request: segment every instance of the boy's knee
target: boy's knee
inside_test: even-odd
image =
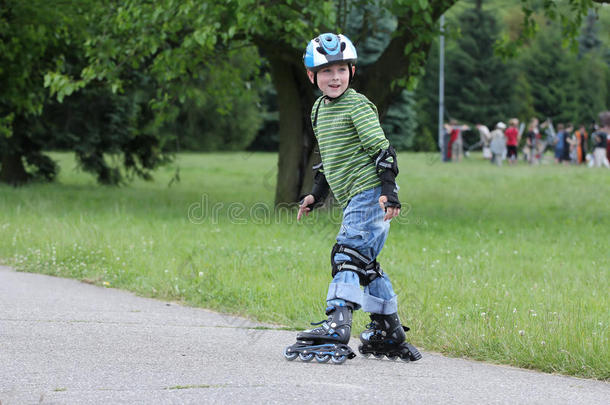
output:
[[[383,271],[376,260],[371,260],[356,249],[336,243],[333,247],[331,254],[332,277],[335,278],[336,275],[341,272],[350,271],[356,274],[359,278],[361,285],[366,286],[372,281],[379,277],[383,276]],[[346,257],[349,259],[340,262],[335,259],[338,258]]]

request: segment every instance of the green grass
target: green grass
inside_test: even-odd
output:
[[[379,261],[392,279],[399,298],[399,312],[404,323],[412,328],[408,339],[421,348],[451,355],[604,380],[610,379],[610,347],[608,343],[610,251],[610,171],[551,165],[497,168],[474,157],[461,164],[442,164],[427,155],[401,154],[399,181],[405,214],[395,221]],[[292,209],[272,210],[277,162],[274,154],[243,153],[183,154],[178,157],[182,182],[167,187],[176,167],[160,168],[153,183],[138,181],[125,188],[98,187],[90,176],[76,171],[70,154],[53,154],[63,167],[57,184],[38,184],[16,189],[0,185],[0,258],[20,270],[72,277],[101,285],[132,290],[139,294],[188,303],[300,329],[323,318],[324,299],[330,276],[329,255],[340,221],[340,210],[319,210],[298,225]],[[368,320],[360,311],[355,316],[354,332],[358,332]]]

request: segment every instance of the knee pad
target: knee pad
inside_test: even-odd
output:
[[[336,244],[332,248],[331,257],[332,277],[334,278],[337,273],[344,271],[353,271],[358,275],[361,286],[366,286],[375,279],[383,275],[383,271],[376,260],[371,261],[357,250],[344,245]],[[335,262],[335,255],[339,253],[349,256],[349,260],[339,263]]]

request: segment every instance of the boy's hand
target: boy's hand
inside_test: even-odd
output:
[[[379,197],[379,204],[381,208],[381,209],[385,211],[384,221],[390,220],[400,214],[400,208],[396,207],[385,207],[385,204],[388,200],[387,196],[383,195]]]
[[[312,204],[314,204],[315,200],[314,196],[310,194],[309,193],[302,201],[301,205],[299,206],[299,210],[297,216],[297,221],[299,221],[303,215],[307,216],[311,210],[308,206]]]

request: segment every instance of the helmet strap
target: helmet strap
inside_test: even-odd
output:
[[[353,71],[352,66],[354,66],[350,63],[348,63],[349,76],[349,80],[348,83],[351,84],[353,78],[352,69]]]

